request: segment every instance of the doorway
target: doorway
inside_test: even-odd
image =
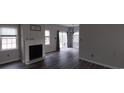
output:
[[[59,37],[60,45],[60,49],[63,48],[67,48],[67,32],[59,32]]]
[[[73,48],[79,49],[79,32],[74,32],[73,37]]]

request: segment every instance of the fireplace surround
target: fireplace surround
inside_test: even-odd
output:
[[[24,49],[23,56],[23,63],[28,64],[26,65],[30,64],[41,61],[44,59],[44,45],[42,41],[40,40],[25,40],[24,43],[24,47],[23,51]]]

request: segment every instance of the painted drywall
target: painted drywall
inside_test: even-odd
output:
[[[97,62],[95,63],[106,65],[110,67],[124,68],[124,25],[122,24],[91,24],[83,24],[81,25],[80,26],[80,50],[79,48],[80,54],[80,58],[83,59],[91,60],[93,62]]]
[[[31,29],[30,29],[30,24],[22,24],[20,25],[20,29],[21,29],[21,58],[24,63],[24,58],[26,56],[24,52],[25,51],[24,44],[26,40],[34,40],[34,41],[38,41],[41,40],[41,42],[43,42],[43,57],[45,56],[45,49],[44,49],[44,45],[45,45],[45,38],[44,35],[45,33],[44,32],[45,32],[45,25],[44,25],[43,24],[41,25],[41,24],[37,24],[38,25],[41,26],[41,31],[31,31]],[[36,25],[36,24],[35,25]]]
[[[18,46],[18,49],[13,49],[13,50],[5,50],[5,51],[0,51],[0,64],[9,63],[9,62],[12,62],[17,60],[20,60],[20,47]],[[9,25],[3,25],[1,24],[0,27],[16,27],[18,29],[18,33],[19,33],[18,25],[14,25],[14,24],[13,25],[10,24]],[[19,36],[18,37],[19,38]],[[19,42],[18,42],[19,43]],[[1,44],[1,43],[0,44]],[[1,45],[0,45],[1,46]]]
[[[50,31],[50,45],[45,45],[45,52],[48,53],[54,51],[56,51],[56,43],[57,31],[68,31],[68,27],[55,24],[47,24],[46,26],[45,24],[45,29]]]
[[[23,39],[24,40],[42,40],[40,39],[44,40],[44,25],[37,24],[40,26],[41,26],[41,31],[31,31],[30,28],[30,24],[21,24],[21,36]],[[36,24],[35,23],[35,25],[36,25]]]

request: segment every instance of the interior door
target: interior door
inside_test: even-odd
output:
[[[73,48],[79,48],[79,32],[74,32],[73,37]]]
[[[59,36],[60,44],[60,48],[67,48],[67,32],[59,32]]]

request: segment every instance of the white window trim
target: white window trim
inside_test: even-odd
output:
[[[18,30],[19,32],[18,27],[13,26],[15,27],[10,27],[11,28],[16,28],[17,30],[17,35],[0,35],[0,51],[5,51],[18,50],[19,46],[19,36],[18,32],[19,34]],[[2,38],[3,36],[7,37],[16,36],[16,48],[10,49],[2,49]],[[4,27],[6,27],[6,26],[1,26]],[[9,28],[9,27],[8,25],[7,27]],[[1,27],[0,27],[0,28],[1,28]]]
[[[45,31],[49,31],[49,36],[46,36],[45,34],[45,45],[48,46],[51,44],[51,34],[50,30],[46,29]],[[46,44],[46,37],[49,38],[49,44]]]

